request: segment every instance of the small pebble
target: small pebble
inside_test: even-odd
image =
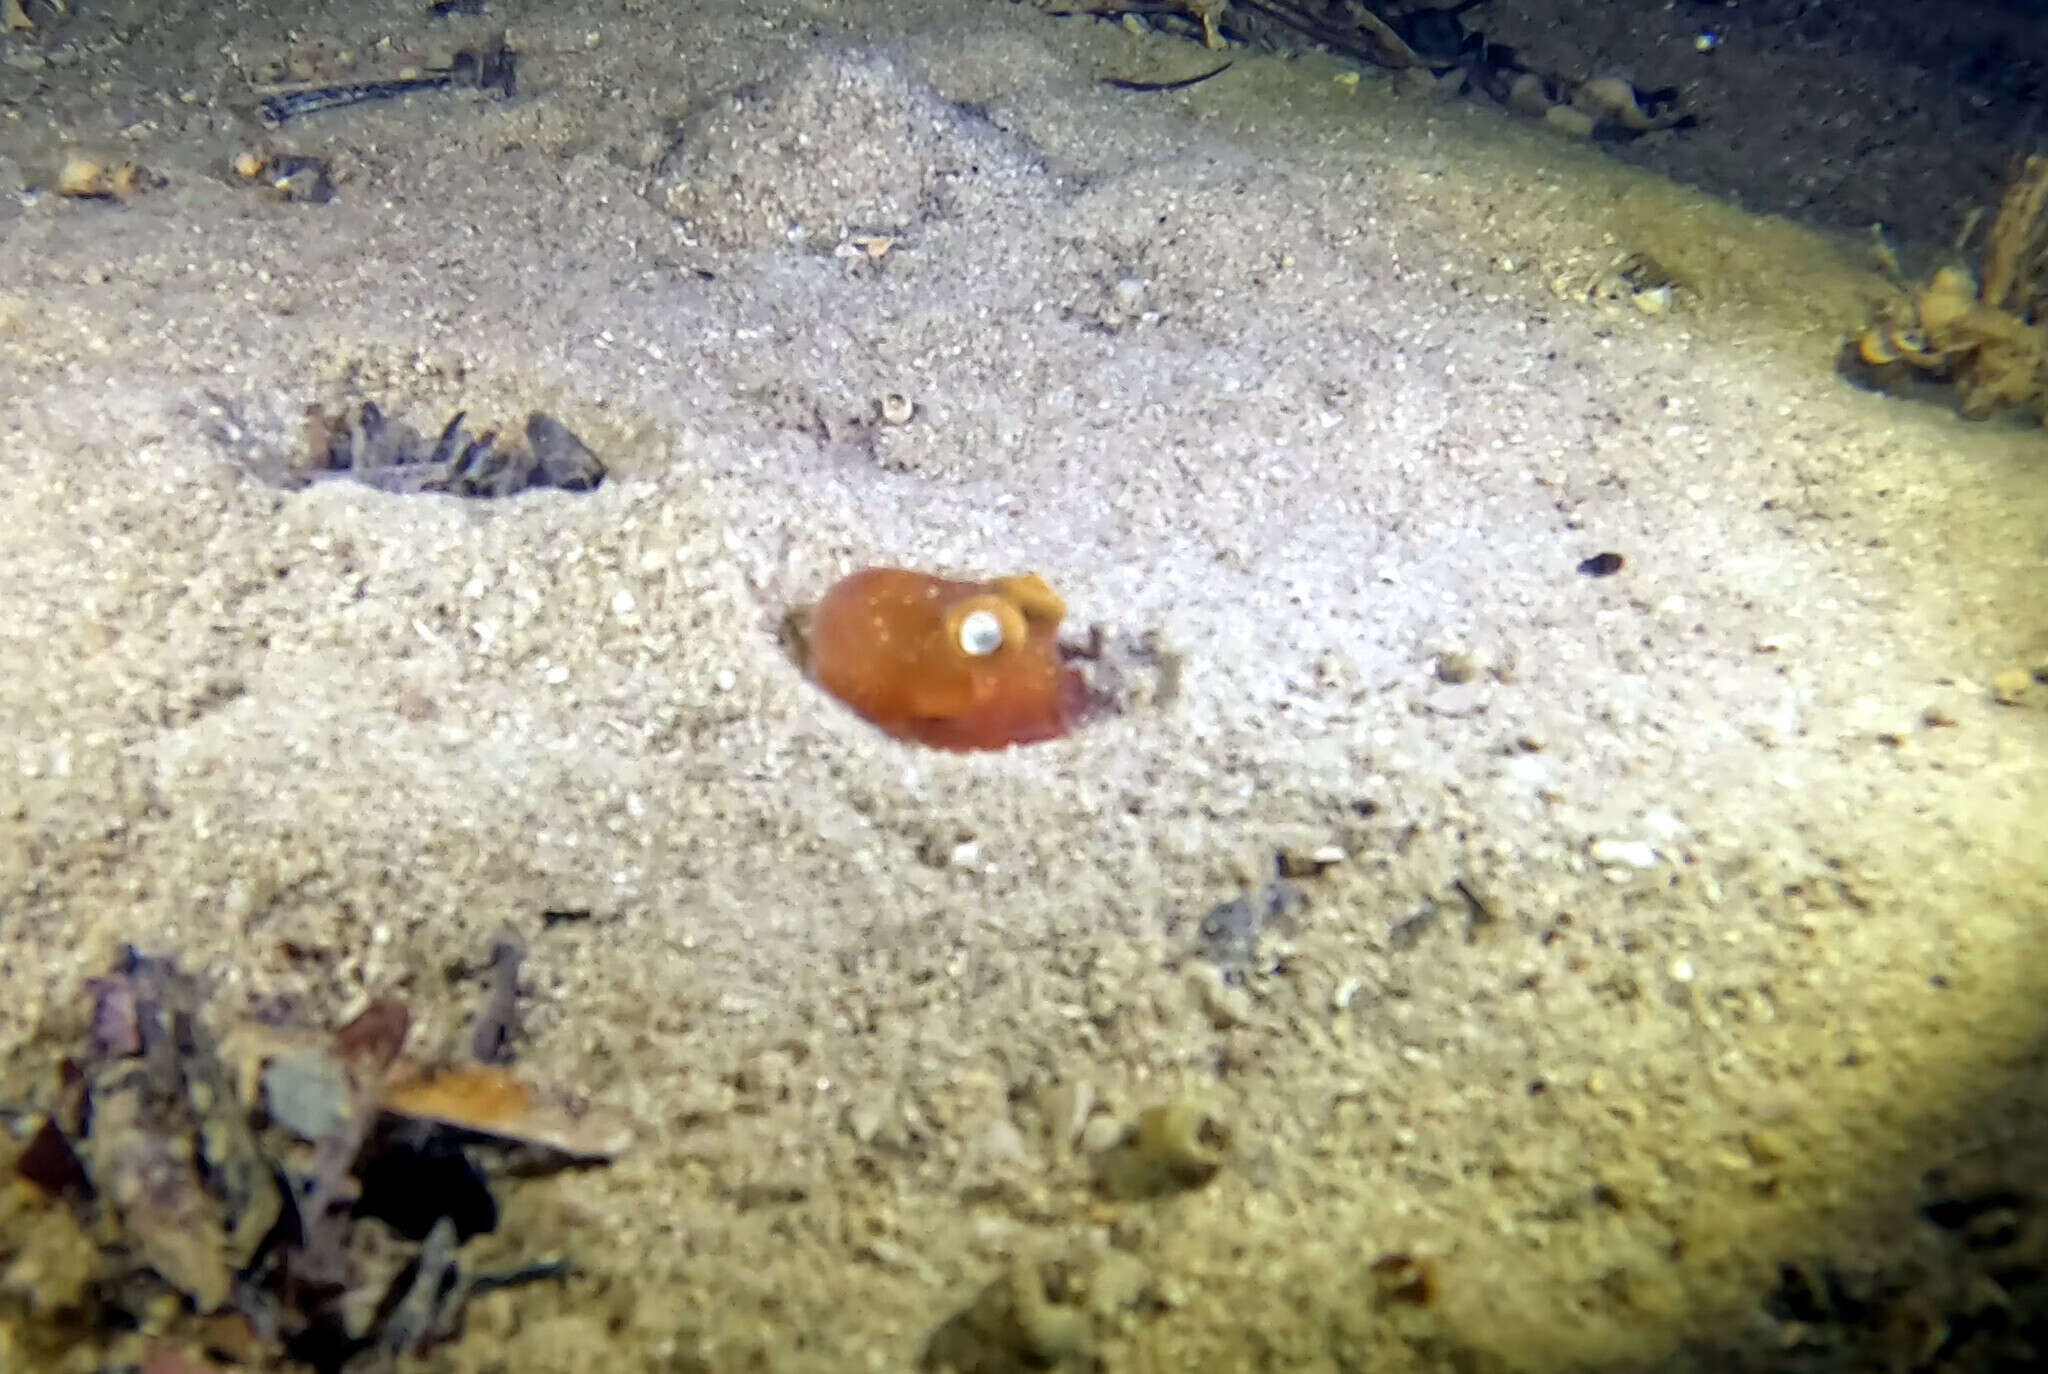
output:
[[[59,172],[57,188],[61,195],[77,198],[97,197],[110,194],[109,183],[109,170],[105,164],[90,158],[74,156],[65,162]]]
[[[1460,683],[1441,685],[1431,690],[1418,705],[1421,710],[1435,716],[1452,719],[1463,719],[1480,715],[1487,707],[1487,696],[1484,684],[1469,680]]]
[[[1603,839],[1594,841],[1589,847],[1589,856],[1603,865],[1615,865],[1641,870],[1655,868],[1658,862],[1657,850],[1648,841]]]
[[[1299,878],[1319,876],[1329,869],[1344,862],[1347,857],[1346,851],[1339,845],[1326,844],[1304,852],[1292,849],[1282,849],[1276,857],[1277,870],[1282,878]]]
[[[1991,685],[1991,695],[1998,704],[2010,706],[2023,704],[2032,694],[2035,683],[2032,675],[2022,668],[2011,668],[2000,672],[1993,677]]]
[[[1784,1161],[1791,1149],[1789,1142],[1775,1132],[1764,1128],[1756,1128],[1744,1134],[1743,1143],[1753,1160],[1760,1165],[1769,1165]]]
[[[1015,1163],[1025,1159],[1028,1152],[1023,1135],[1013,1123],[1007,1120],[998,1120],[990,1124],[982,1136],[982,1153],[987,1159]]]
[[[1671,309],[1673,302],[1673,290],[1667,283],[1637,292],[1630,298],[1638,311],[1646,315],[1654,316],[1666,313]]]
[[[1082,1153],[1089,1155],[1098,1155],[1114,1147],[1124,1135],[1124,1127],[1115,1117],[1107,1113],[1096,1113],[1088,1118],[1081,1127],[1075,1147]]]
[[[1469,682],[1476,676],[1478,669],[1476,661],[1472,654],[1461,649],[1451,649],[1438,654],[1434,671],[1439,681],[1448,684],[1461,684]]]
[[[1221,1031],[1248,1024],[1251,1020],[1251,1009],[1248,996],[1242,989],[1227,984],[1217,969],[1207,964],[1190,968],[1188,977],[1191,988],[1201,1009],[1213,1027]]]
[[[1592,116],[1574,107],[1559,105],[1545,111],[1543,117],[1546,124],[1567,136],[1579,138],[1590,138],[1596,126],[1596,121]]]
[[[1428,95],[1436,92],[1436,83],[1433,76],[1426,68],[1412,67],[1404,67],[1395,74],[1396,86],[1402,93]]]
[[[318,1050],[294,1050],[276,1056],[264,1068],[261,1079],[267,1111],[276,1123],[306,1140],[325,1140],[345,1123],[354,1109],[354,1097],[345,1069],[326,1052]]]

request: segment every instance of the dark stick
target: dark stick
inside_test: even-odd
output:
[[[472,1053],[480,1063],[506,1063],[513,1057],[512,1045],[518,1031],[518,974],[527,950],[517,934],[508,929],[493,942],[488,975],[490,981],[485,1004],[473,1032]]]
[[[1116,89],[1135,92],[1152,92],[1180,90],[1192,87],[1208,80],[1227,70],[1233,65],[1233,61],[1226,61],[1210,71],[1178,80],[1153,82],[1132,80],[1120,78],[1105,78],[1103,83]]]

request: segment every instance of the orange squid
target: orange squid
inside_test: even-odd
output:
[[[950,580],[902,568],[871,568],[853,573],[832,586],[811,612],[803,636],[804,667],[819,685],[849,708],[891,735],[950,750],[989,750],[1059,738],[1078,723],[1088,697],[1086,682],[1062,660],[1056,636],[1066,606],[1038,574],[1000,577],[985,582]]]

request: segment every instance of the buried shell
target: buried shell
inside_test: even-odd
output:
[[[1115,1330],[1124,1315],[1156,1299],[1156,1282],[1145,1264],[1126,1252],[1097,1244],[1076,1242],[1018,1253],[966,1304],[932,1331],[916,1368],[929,1374],[959,1374],[964,1371],[1100,1370],[1102,1335]]]
[[[1887,328],[1869,328],[1853,338],[1851,343],[1858,361],[1872,367],[1885,367],[1901,361],[1905,354],[1898,346],[1892,331]]]
[[[1903,362],[1928,371],[1937,371],[1948,361],[1947,355],[1930,347],[1927,337],[1922,331],[1887,322],[1866,329],[1854,337],[1851,344],[1859,361],[1873,367],[1883,367]]]
[[[1140,1155],[1186,1185],[1203,1183],[1220,1170],[1226,1160],[1231,1141],[1230,1132],[1220,1119],[1198,1103],[1183,1099],[1148,1109],[1141,1114],[1131,1137]]]
[[[1145,1109],[1117,1142],[1094,1160],[1098,1186],[1108,1195],[1121,1199],[1156,1197],[1200,1187],[1209,1182],[1230,1160],[1234,1135],[1222,1118],[1198,1101],[1182,1098]]]
[[[1878,322],[1846,338],[1837,357],[1838,372],[1854,384],[1865,389],[1898,395],[1908,393],[1923,380],[1948,380],[1953,355],[1932,346],[1922,330],[1887,320]]]

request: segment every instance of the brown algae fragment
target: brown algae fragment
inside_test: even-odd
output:
[[[1403,1251],[1383,1253],[1371,1263],[1370,1269],[1378,1299],[1382,1305],[1393,1304],[1427,1307],[1434,1303],[1441,1288],[1435,1263],[1430,1258]]]
[[[1875,322],[1846,340],[1838,362],[1842,373],[1861,385],[1897,393],[1922,377],[1953,386],[1958,410],[1968,419],[1981,419],[2013,407],[2027,407],[2048,424],[2048,266],[2048,156],[2031,156],[2017,165],[1986,237],[1977,273],[1954,263],[1935,272],[1927,282],[1886,307]]]

